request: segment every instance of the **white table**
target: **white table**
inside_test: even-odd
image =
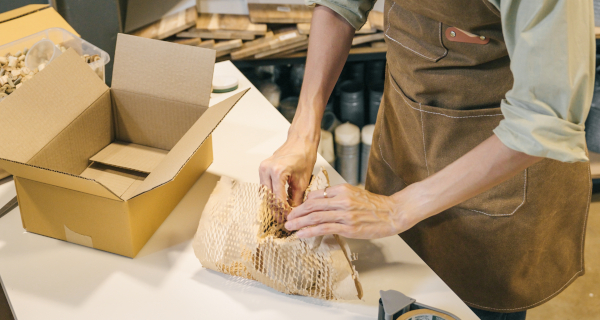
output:
[[[297,296],[285,295],[256,282],[248,281],[204,269],[194,255],[191,245],[204,204],[220,176],[224,175],[244,181],[259,182],[258,167],[260,162],[271,154],[285,141],[289,124],[253,86],[214,133],[214,163],[193,187],[154,235],[135,259],[128,258],[25,232],[21,223],[19,210],[15,209],[0,219],[0,274],[18,320],[41,319],[146,319],[373,319],[377,317],[379,290],[395,289],[425,304],[446,310],[466,320],[478,319],[431,269],[397,236],[370,241],[349,240],[352,251],[359,254],[356,264],[365,294],[362,302],[332,302]],[[216,73],[235,74],[240,78],[240,88],[252,87],[251,83],[228,61],[216,65]],[[13,182],[0,186],[0,207],[16,195]],[[319,156],[317,167],[324,166],[330,174],[333,184],[343,183],[343,179]],[[214,95],[211,104],[223,99],[225,95]]]

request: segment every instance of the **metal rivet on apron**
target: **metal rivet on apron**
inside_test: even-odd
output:
[[[479,37],[482,41],[486,39],[486,37],[485,36],[481,36]]]
[[[451,37],[455,37],[456,35],[457,34],[453,31],[450,32]]]

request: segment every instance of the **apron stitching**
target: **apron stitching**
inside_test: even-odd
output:
[[[502,114],[483,115],[473,116],[451,116],[441,113],[432,112],[424,110],[422,110],[422,105],[423,104],[419,103],[419,109],[412,106],[406,99],[403,94],[400,93],[392,81],[392,77],[390,77],[390,84],[394,89],[401,97],[409,107],[413,109],[421,112],[421,118],[423,135],[424,147],[425,151],[424,129],[423,124],[423,117],[422,119],[423,112],[440,115],[451,118],[470,118],[490,116],[502,116]],[[524,186],[524,190],[523,201],[512,213],[508,214],[491,214],[476,210],[472,209],[467,209],[467,210],[483,214],[489,216],[508,216],[512,215],[525,203],[526,199],[527,169],[524,172],[525,177]],[[426,151],[425,152],[425,161],[427,166],[427,162]],[[427,168],[428,172],[429,177],[429,169]]]
[[[467,209],[467,210],[483,214],[487,216],[493,217],[496,216],[512,216],[519,208],[523,206],[526,200],[526,195],[527,175],[527,170],[529,169],[525,169],[524,174],[524,190],[523,199],[522,203],[518,206],[516,208],[514,211],[508,214],[491,214],[481,211],[473,209]]]
[[[444,54],[437,58],[433,58],[426,56],[421,53],[416,51],[409,47],[403,44],[397,40],[393,38],[388,35],[388,32],[391,26],[389,16],[392,10],[392,9],[395,5],[395,3],[394,2],[388,11],[387,18],[388,26],[384,34],[389,39],[395,42],[403,47],[420,56],[424,58],[432,61],[435,62],[442,58],[446,56],[448,52],[446,48]],[[440,22],[440,43],[442,43],[442,42],[441,33],[442,25]],[[443,48],[444,47],[443,44],[442,45]]]
[[[583,270],[582,270],[580,271],[579,271],[570,279],[559,289],[551,295],[544,299],[530,305],[524,307],[518,308],[492,308],[484,306],[478,305],[474,303],[464,300],[462,300],[472,305],[477,307],[481,307],[492,310],[505,311],[510,311],[520,309],[526,309],[535,306],[548,300],[552,298],[557,294],[560,292],[574,280]]]
[[[589,207],[591,199],[592,189],[590,185],[588,196],[587,211],[586,218],[583,227],[582,237],[581,244],[581,265],[582,269],[574,274],[574,276],[567,281],[564,285],[555,292],[547,297],[537,302],[524,307],[518,308],[491,308],[483,306],[464,300],[462,300],[477,307],[481,307],[493,310],[502,311],[510,311],[520,309],[526,309],[540,304],[554,297],[566,287],[579,275],[584,271],[583,267],[584,247],[585,231],[587,224],[587,217],[589,214]],[[589,165],[588,168],[588,175],[590,178],[590,183],[591,185],[591,173]]]
[[[393,173],[394,171],[390,164],[388,163],[383,155],[383,153],[381,145],[381,135],[383,130],[380,130],[379,135],[378,143],[381,157],[382,159],[390,169]],[[385,106],[384,107],[385,109]]]
[[[592,189],[593,185],[591,177],[591,170],[589,164],[588,167],[588,175],[590,183],[589,188],[589,193],[588,197],[586,218],[584,224],[582,235],[581,246],[581,265],[583,269],[584,267],[584,248],[585,232],[587,224],[587,222],[589,214],[589,208],[591,201]]]
[[[439,38],[440,44],[445,50],[444,54],[437,59],[436,61],[443,58],[447,56],[448,52],[448,50],[444,45],[442,39],[442,22],[440,22],[439,25]]]
[[[457,119],[466,118],[486,117],[499,116],[503,116],[503,114],[501,113],[497,114],[469,116],[452,116],[441,113],[418,109],[412,106],[406,99],[403,94],[400,93],[396,88],[392,82],[392,78],[390,76],[390,82],[395,91],[399,94],[408,106],[415,110],[422,112],[433,114],[441,115],[449,118],[453,118]]]
[[[428,176],[430,176],[430,174],[428,166],[426,149],[425,136],[423,118],[423,114],[421,111],[421,123],[423,140],[424,154],[425,162],[427,170]],[[419,105],[421,109],[422,112],[422,107],[420,102]]]

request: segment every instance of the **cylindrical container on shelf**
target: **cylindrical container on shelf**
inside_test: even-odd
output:
[[[350,66],[350,78],[355,81],[362,83],[366,82],[365,81],[365,63],[361,62],[355,62],[357,63],[352,63]]]
[[[337,127],[335,131],[336,153],[336,169],[345,180],[348,183],[354,185],[358,185],[359,181],[360,159],[360,130],[357,126],[348,122]]]
[[[323,130],[333,133],[335,130],[341,123],[337,118],[333,112],[325,112],[323,117],[321,126]]]
[[[326,112],[334,112],[334,103],[335,97],[334,99],[334,94],[332,94],[329,99],[326,106],[325,111]]]
[[[368,166],[368,161],[370,153],[375,126],[373,124],[364,126],[361,132],[362,147],[361,154],[361,179],[360,181],[363,186],[366,182],[366,177]]]
[[[290,71],[290,81],[292,85],[295,94],[299,94],[301,90],[302,85],[305,71],[305,65],[303,64],[299,64],[297,65],[293,65]]]
[[[281,75],[282,71],[282,67],[281,66],[273,65],[267,65],[265,66],[259,66],[254,68],[254,72],[253,76],[257,78],[257,79],[266,80],[271,80],[269,81],[274,82],[278,81]]]
[[[332,94],[337,97],[339,97],[341,94],[341,89],[344,84],[348,82],[352,82],[352,80],[344,79],[341,76],[337,81]]]
[[[341,116],[340,105],[340,101],[341,89],[344,84],[348,82],[352,82],[353,81],[344,79],[340,76],[337,81],[333,91],[332,94],[333,99],[334,103],[333,105],[334,111],[333,111],[336,116],[339,119]]]
[[[322,155],[325,160],[331,165],[335,168],[335,154],[333,134],[327,131],[321,130],[321,135],[320,142],[318,148],[318,153]]]
[[[386,61],[384,60],[373,60],[375,61],[370,61],[367,63],[366,78],[367,83],[372,83],[378,81],[384,81],[385,75],[385,67]]]
[[[291,123],[292,122],[295,115],[298,104],[298,97],[289,97],[280,101],[280,111],[285,118]]]
[[[266,82],[261,83],[258,88],[259,90],[265,97],[274,107],[278,108],[280,104],[281,91],[280,87],[276,84],[272,82],[268,81],[264,81]]]
[[[383,95],[384,85],[384,81],[377,81],[370,84],[369,97],[369,103],[368,107],[369,113],[369,123],[372,124],[376,123],[377,116]]]
[[[348,82],[344,82],[341,87],[340,104],[341,122],[349,122],[360,127],[364,126],[365,120],[364,95],[364,86],[359,82],[352,81]]]

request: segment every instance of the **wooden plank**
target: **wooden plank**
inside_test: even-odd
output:
[[[292,31],[284,32],[273,37],[259,42],[255,42],[254,44],[246,46],[240,50],[232,53],[232,59],[239,59],[255,55],[262,52],[271,50],[275,49],[294,43],[306,40],[308,36],[304,35],[300,35],[296,29]]]
[[[172,42],[185,45],[197,46],[201,43],[201,39],[199,38],[180,38],[182,39],[177,39]]]
[[[162,40],[177,33],[195,26],[197,17],[197,12],[195,7],[192,7],[165,17],[158,21],[146,27],[137,30],[132,33],[134,35],[146,38]]]
[[[216,57],[219,58],[226,56],[230,54],[236,50],[237,49],[228,49],[230,50],[218,51],[216,53]]]
[[[377,32],[377,30],[367,19],[367,21],[360,30],[356,31],[356,34],[372,34]],[[311,24],[309,23],[299,23],[298,25],[297,23],[297,28],[300,34],[303,35],[309,35],[310,33]]]
[[[201,31],[194,29],[189,30],[184,32],[177,33],[177,37],[184,38],[195,38],[197,37],[205,39],[209,39],[230,40],[234,39],[249,40],[254,40],[256,35],[243,32],[235,31]]]
[[[384,28],[384,16],[383,12],[377,11],[371,11],[368,18],[371,25],[376,29],[380,31],[385,31]]]
[[[384,38],[384,34],[382,33],[377,33],[368,35],[360,36],[355,36],[352,42],[352,46],[356,46],[362,44],[376,41],[383,40]]]
[[[242,15],[211,14],[200,14],[198,17],[195,29],[199,31],[211,32],[220,31],[235,31],[252,34],[253,35],[265,35],[267,32],[267,24],[255,24],[251,22],[248,16]]]
[[[222,57],[228,55],[232,52],[241,48],[243,44],[242,40],[238,39],[234,40],[226,41],[224,41],[214,44],[213,49],[216,50],[216,56],[217,58]]]
[[[306,40],[301,41],[287,45],[274,49],[266,51],[264,51],[255,55],[255,58],[258,59],[277,54],[284,52],[290,51],[296,49],[300,47],[307,47],[309,42],[307,38]]]
[[[297,52],[306,51],[308,48],[308,43],[302,46],[285,51],[281,52],[281,53],[270,56],[268,57],[271,58],[284,58],[289,55]]]
[[[369,47],[363,47],[351,48],[349,54],[363,54],[378,53],[387,52],[387,44],[384,46],[373,47],[367,46]]]
[[[313,8],[302,4],[295,5],[285,4],[268,4],[248,3],[249,14],[251,22],[256,23],[276,23],[287,24],[310,23],[312,16]]]
[[[365,46],[361,47],[351,48],[349,54],[351,55],[362,54],[385,53],[387,50],[387,45],[382,47],[377,47]],[[305,51],[300,51],[302,52],[298,52],[290,54],[289,54],[284,57],[277,56],[277,58],[283,58],[287,59],[292,58],[303,58],[307,56],[307,52]],[[269,59],[273,57],[268,57]]]
[[[234,40],[226,41],[224,41],[216,43],[212,48],[218,52],[221,51],[228,51],[234,49],[241,48],[243,44],[242,40],[238,39]]]
[[[356,31],[356,34],[372,34],[377,32],[377,29],[373,26],[369,20],[368,19],[360,30]]]
[[[182,39],[177,39],[172,41],[172,42],[180,44],[196,46],[200,47],[213,49],[215,45],[215,40],[209,40],[203,41],[202,42],[200,38],[180,38]],[[241,40],[232,40],[235,41],[240,41],[241,43]]]
[[[215,44],[215,40],[205,40],[207,41],[202,41],[201,43],[197,45],[198,47],[209,48],[213,48]]]
[[[310,34],[310,30],[311,24],[309,23],[298,23],[297,26],[298,30],[301,35],[308,35]]]
[[[261,59],[283,59],[304,58],[308,55],[306,50],[308,46],[304,47],[302,46],[295,49],[290,50],[287,52],[283,52],[263,58]],[[370,54],[377,53],[385,53],[387,50],[387,45],[383,41],[383,46],[379,45],[376,47],[366,46],[356,47],[350,49],[350,55]],[[253,56],[250,58],[245,58],[242,60],[260,60]],[[227,59],[217,60],[222,61]]]
[[[380,47],[384,47],[387,48],[387,45],[385,41],[376,41],[378,42],[373,42],[371,43],[371,47],[376,48]]]

